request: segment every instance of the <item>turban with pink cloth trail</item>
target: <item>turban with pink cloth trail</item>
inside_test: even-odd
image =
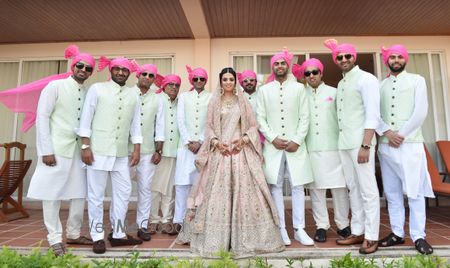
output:
[[[288,67],[291,65],[291,62],[294,56],[294,55],[288,52],[287,48],[283,48],[282,52],[275,54],[271,59],[271,68],[274,66],[275,62],[281,59],[282,59],[287,63]],[[271,82],[275,79],[275,74],[272,72],[266,81],[266,83]]]
[[[154,80],[155,85],[160,86],[164,77],[158,73],[158,71],[156,65],[152,64],[144,64],[140,66],[138,66],[138,68],[136,71],[136,76],[138,79],[142,72],[143,73],[147,72],[148,73],[152,73],[155,77],[155,82]]]
[[[186,65],[186,67],[188,74],[188,79],[191,85],[193,86],[193,79],[194,77],[205,78],[205,84],[208,80],[208,75],[205,69],[204,69],[200,67],[193,69],[188,65]],[[193,87],[189,90],[193,90],[195,88]]]
[[[154,93],[158,94],[162,92],[163,92],[165,86],[170,83],[175,83],[181,85],[181,80],[180,76],[179,76],[175,74],[170,74],[165,76],[164,76],[160,85],[157,85],[161,87]]]
[[[381,48],[381,51],[383,59],[383,63],[384,61],[385,65],[388,65],[388,60],[391,55],[394,54],[402,55],[406,62],[407,64],[408,60],[408,52],[405,46],[404,46],[400,44],[396,44],[398,45],[394,45],[386,49],[383,45]]]
[[[337,55],[341,53],[351,54],[354,58],[356,61],[357,55],[356,50],[354,46],[352,44],[346,43],[338,45],[338,44],[337,40],[333,39],[328,39],[324,41],[324,45],[331,50],[332,54],[332,58],[335,63],[337,63],[336,58]]]
[[[255,72],[251,70],[246,70],[241,73],[238,72],[237,75],[240,85],[243,86],[243,83],[245,79],[250,78],[257,80],[257,76]]]

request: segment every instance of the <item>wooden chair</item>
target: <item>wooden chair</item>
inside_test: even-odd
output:
[[[26,145],[18,142],[14,142],[10,143],[0,144],[0,147],[5,148],[5,160],[0,169],[0,203],[2,206],[0,212],[0,222],[5,222],[21,218],[29,217],[29,215],[22,206],[23,184],[23,180],[31,164],[32,160],[24,160]],[[15,160],[11,159],[11,148],[18,148],[20,151],[20,156],[19,160]],[[8,219],[7,214],[15,213],[18,212],[22,215],[12,219]],[[12,195],[18,188],[17,201],[11,197]],[[12,205],[12,208],[8,208],[8,204]]]
[[[427,160],[428,172],[429,172],[431,179],[433,191],[436,197],[436,206],[438,206],[439,205],[438,200],[438,195],[450,195],[450,183],[447,183],[443,182],[442,177],[435,163],[425,145],[424,144]]]
[[[439,150],[440,154],[445,166],[446,170],[445,174],[444,172],[444,177],[443,181],[446,181],[446,179],[450,178],[450,141],[446,141],[442,140],[443,141],[437,141],[436,143]]]

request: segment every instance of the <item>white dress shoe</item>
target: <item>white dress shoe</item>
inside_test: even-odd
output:
[[[308,246],[314,245],[314,243],[313,239],[311,239],[305,231],[304,229],[300,228],[294,233],[294,238],[302,244]]]
[[[291,245],[291,241],[289,237],[286,229],[284,228],[280,228],[280,231],[281,235],[284,245],[288,246]]]

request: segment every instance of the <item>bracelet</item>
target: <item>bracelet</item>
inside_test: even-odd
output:
[[[216,138],[213,138],[211,141],[211,145],[215,147],[219,142],[220,141]]]

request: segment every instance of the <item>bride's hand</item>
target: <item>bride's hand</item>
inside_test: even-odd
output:
[[[224,143],[220,142],[216,144],[216,147],[222,155],[227,156],[231,155],[230,154],[229,147],[230,146]]]
[[[237,154],[241,151],[244,146],[248,144],[249,141],[247,136],[243,136],[241,139],[233,141],[232,144],[233,146],[231,154]]]

